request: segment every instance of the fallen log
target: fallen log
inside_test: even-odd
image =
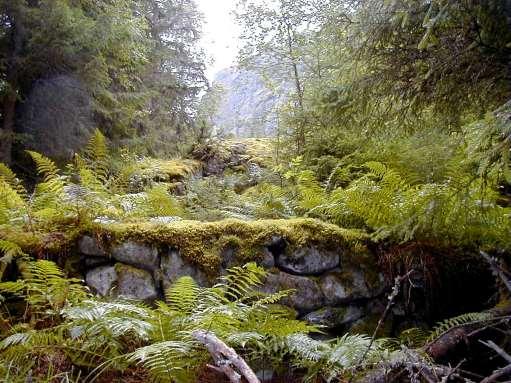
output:
[[[195,339],[204,345],[212,357],[216,366],[210,365],[207,366],[227,376],[232,383],[241,383],[242,376],[249,383],[261,383],[253,371],[244,360],[244,359],[239,356],[234,349],[228,346],[212,333],[204,330],[195,330],[192,334]]]

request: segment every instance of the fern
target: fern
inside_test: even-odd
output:
[[[198,287],[193,278],[185,276],[178,279],[165,293],[166,300],[169,305],[170,309],[177,311],[184,314],[190,314],[197,305],[199,291]]]
[[[0,260],[0,281],[2,280],[7,266],[15,260],[22,259],[27,259],[28,257],[23,251],[20,246],[13,242],[4,240],[0,240],[0,252],[4,253]]]
[[[57,167],[53,161],[37,152],[31,151],[27,151],[27,152],[35,163],[36,164],[38,173],[43,177],[44,182],[48,183],[53,181],[59,179],[59,171]]]
[[[89,163],[91,169],[94,173],[98,180],[105,184],[108,179],[109,169],[109,152],[107,143],[106,139],[99,129],[95,129],[86,147],[85,151],[85,155]]]
[[[63,307],[69,302],[78,301],[86,297],[86,292],[79,280],[71,279],[67,279],[64,273],[53,262],[42,260],[26,262],[20,264],[20,268],[23,279],[13,282],[4,282],[0,283],[0,292],[15,295],[25,299],[27,304],[30,309],[27,314],[44,317],[48,315],[52,316],[58,314]]]
[[[27,197],[27,192],[25,188],[22,184],[20,180],[16,176],[12,170],[6,165],[0,162],[0,178],[8,184],[18,195],[24,199],[28,198]]]
[[[263,268],[252,262],[240,267],[235,267],[231,268],[226,276],[221,277],[222,283],[216,286],[222,288],[225,292],[226,296],[236,301],[242,299],[250,298],[254,293],[253,288],[262,284],[262,278],[266,276],[266,272]]]
[[[201,356],[197,354],[195,343],[191,341],[169,341],[161,342],[140,348],[128,356],[128,361],[141,364],[150,371],[153,378],[160,382],[192,382],[197,373],[197,365],[190,363],[191,359],[195,361],[205,359],[204,355]]]
[[[488,321],[492,319],[492,315],[488,313],[466,313],[443,321],[436,325],[436,326],[431,332],[427,340],[429,343],[447,332],[456,327],[463,326],[472,323],[479,323]]]

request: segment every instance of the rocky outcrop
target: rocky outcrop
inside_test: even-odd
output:
[[[280,302],[296,310],[299,316],[313,324],[333,330],[347,329],[350,325],[361,322],[366,315],[374,314],[374,307],[383,307],[374,301],[381,301],[384,290],[387,286],[383,277],[378,273],[376,263],[354,266],[352,261],[358,254],[347,253],[347,249],[335,251],[331,248],[325,249],[317,244],[304,244],[300,246],[291,246],[285,238],[274,234],[259,250],[254,253],[254,258],[260,265],[268,270],[268,275],[260,290],[270,294],[285,290],[290,293]],[[218,268],[206,270],[203,265],[184,256],[178,248],[161,245],[150,245],[132,238],[109,247],[102,245],[94,236],[84,236],[78,240],[77,247],[85,261],[85,279],[88,286],[99,295],[151,301],[164,296],[164,291],[182,276],[190,276],[201,286],[211,286],[216,278],[225,273],[227,269],[248,261],[238,254],[239,249],[234,245],[219,250]],[[367,258],[367,251],[362,255]]]
[[[70,160],[74,154],[83,148],[96,126],[94,119],[94,101],[86,86],[76,77],[65,75],[59,75],[35,81],[29,94],[23,101],[19,115],[19,125],[29,148],[52,158],[62,160]]]
[[[288,83],[280,81],[279,89],[271,89],[263,78],[255,72],[238,68],[229,68],[219,72],[214,79],[214,85],[221,90],[222,95],[220,103],[212,119],[216,129],[223,134],[231,134],[237,137],[245,137],[270,136],[275,134],[277,123],[276,108],[287,100],[290,87]]]

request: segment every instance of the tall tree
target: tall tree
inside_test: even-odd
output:
[[[458,119],[464,113],[468,112],[481,115],[490,108],[494,108],[506,101],[511,95],[511,3],[507,0],[462,0],[458,1],[440,0],[423,1],[417,0],[402,0],[390,2],[382,0],[362,0],[357,8],[357,22],[352,30],[353,38],[352,52],[358,57],[364,73],[359,82],[375,98],[391,94],[404,103],[412,111],[434,108],[436,113],[443,114],[453,127],[459,124]],[[358,88],[359,94],[367,93]]]
[[[198,44],[201,37],[202,17],[194,0],[144,0],[138,2],[138,8],[149,24],[149,37],[152,42],[150,60],[144,79],[145,84],[151,95],[146,118],[143,123],[143,128],[150,141],[148,144],[153,151],[167,151],[176,147],[177,142],[184,139],[187,130],[191,130],[196,112],[199,93],[207,86],[207,80],[205,76],[205,60],[204,53]]]
[[[137,74],[146,62],[146,39],[143,32],[145,28],[144,21],[133,16],[131,0],[101,0],[97,1],[81,0],[74,1],[70,0],[0,0],[0,48],[1,120],[0,161],[9,163],[11,159],[12,144],[18,129],[16,125],[16,113],[18,105],[24,100],[36,80],[60,74],[72,74],[77,76],[85,83],[96,103],[96,109],[102,126],[113,131],[125,129],[126,123],[133,115],[133,101],[124,96],[137,86]]]
[[[306,119],[304,95],[306,91],[307,78],[311,70],[320,75],[321,71],[321,65],[311,65],[312,62],[318,63],[318,52],[311,49],[315,43],[313,37],[319,33],[332,16],[339,14],[344,5],[336,1],[326,0],[271,0],[267,1],[251,0],[240,0],[237,5],[236,17],[242,28],[241,39],[244,44],[241,51],[240,57],[242,65],[259,71],[266,75],[279,81],[291,80],[294,88],[295,120],[297,127],[295,132],[297,149],[301,150],[305,144],[306,138]]]

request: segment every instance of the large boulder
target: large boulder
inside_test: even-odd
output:
[[[284,298],[281,302],[282,304],[290,306],[301,312],[309,312],[318,309],[324,305],[324,296],[318,284],[314,278],[293,275],[282,272],[277,273],[279,274],[269,274],[261,289],[263,292],[270,293],[275,293],[284,290],[293,290],[288,297]]]
[[[335,268],[339,266],[340,260],[339,253],[333,251],[321,250],[314,246],[308,246],[299,248],[291,252],[286,252],[277,257],[276,264],[282,270],[293,274],[306,275],[318,275]]]
[[[158,294],[153,277],[150,272],[127,265],[121,264],[116,264],[115,269],[117,273],[117,287],[115,291],[117,296],[132,299],[147,301],[154,301],[158,296]]]
[[[100,243],[96,238],[89,236],[84,236],[79,239],[78,244],[78,249],[81,254],[89,256],[102,257],[106,256],[107,254]]]
[[[158,254],[158,250],[154,247],[148,246],[147,245],[131,241],[128,241],[116,246],[112,250],[112,256],[115,260],[144,269],[153,271],[160,267],[160,259]]]
[[[208,279],[204,272],[201,271],[198,267],[182,257],[178,251],[174,249],[170,249],[167,253],[161,256],[161,270],[163,282],[163,288],[167,288],[178,279],[183,276],[191,276],[199,286],[207,286],[210,284]]]
[[[386,287],[383,277],[379,273],[377,281],[368,280],[368,275],[359,269],[350,268],[343,270],[339,269],[328,273],[320,278],[319,285],[325,297],[326,304],[335,306],[345,304],[359,300],[373,298],[381,294]]]
[[[58,75],[53,77],[41,79],[35,81],[27,97],[21,105],[18,124],[27,138],[26,143],[29,148],[52,158],[63,160],[71,160],[74,154],[83,148],[96,126],[94,119],[94,102],[88,89],[77,77],[66,75]]]
[[[88,271],[86,275],[86,284],[95,292],[102,296],[116,296],[132,299],[148,301],[155,300],[158,296],[156,286],[153,277],[150,272],[133,267],[125,264],[118,263],[114,266],[101,266]]]
[[[117,273],[114,266],[101,266],[91,270],[87,272],[85,280],[87,285],[95,292],[102,296],[107,296],[111,294],[116,285],[117,279]]]

